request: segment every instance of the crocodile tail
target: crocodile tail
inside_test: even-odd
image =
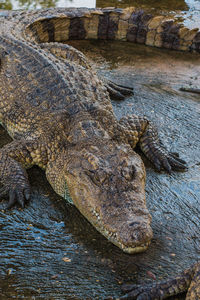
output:
[[[97,9],[88,9],[84,8],[76,9],[59,9],[42,11],[35,15],[34,17],[26,28],[26,39],[27,35],[31,40],[35,40],[40,43],[49,42],[65,42],[69,40],[95,39],[118,40],[138,43],[153,46],[177,50],[200,52],[200,32],[198,28],[189,29],[184,26],[179,19],[174,16],[155,15],[142,9],[138,9],[131,7],[133,8],[121,9],[117,8]]]

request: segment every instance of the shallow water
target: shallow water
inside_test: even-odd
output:
[[[178,91],[180,87],[187,86],[198,87],[200,75],[200,56],[190,54],[164,50],[126,43],[106,42],[79,42],[73,41],[73,45],[82,50],[93,59],[100,73],[122,84],[133,86],[135,90],[135,95],[121,102],[113,102],[114,109],[119,119],[122,115],[132,113],[145,114],[158,125],[164,143],[174,151],[179,152],[181,157],[187,161],[189,166],[188,172],[167,174],[155,172],[151,165],[144,159],[147,170],[147,183],[146,188],[147,204],[153,218],[152,224],[154,236],[151,246],[145,253],[134,255],[126,254],[110,243],[91,226],[74,207],[68,204],[53,191],[45,178],[45,174],[36,167],[29,170],[29,176],[33,191],[30,203],[23,209],[15,207],[9,211],[5,211],[6,199],[0,202],[0,300],[15,299],[103,299],[109,296],[116,297],[120,295],[120,283],[129,281],[136,282],[153,281],[150,271],[155,275],[157,280],[174,275],[200,258],[200,238],[199,234],[200,164],[199,158],[200,138],[199,134],[200,126],[200,96]],[[1,128],[1,144],[8,142],[9,138]]]

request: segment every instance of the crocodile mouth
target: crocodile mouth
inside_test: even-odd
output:
[[[128,247],[126,246],[118,240],[116,239],[111,238],[113,237],[108,237],[106,238],[121,249],[123,250],[123,252],[130,254],[135,254],[146,251],[150,244],[150,241],[143,244],[137,245],[139,246],[132,247]]]
[[[150,241],[147,242],[136,246],[130,246],[132,247],[127,246],[120,241],[117,237],[117,235],[116,233],[112,233],[104,230],[104,233],[102,230],[101,232],[108,240],[121,249],[122,249],[123,252],[130,254],[134,254],[146,251],[150,244]]]
[[[130,254],[134,254],[146,251],[149,246],[151,242],[150,239],[145,242],[145,241],[140,243],[139,241],[132,241],[132,244],[134,245],[127,245],[119,238],[119,234],[116,232],[114,232],[107,230],[105,225],[102,221],[100,216],[93,208],[92,212],[93,216],[95,216],[97,219],[97,223],[92,223],[96,229],[98,231],[112,243],[122,250],[124,252]],[[98,222],[98,226],[97,224]],[[134,244],[135,242],[135,246]]]

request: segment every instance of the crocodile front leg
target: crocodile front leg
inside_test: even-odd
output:
[[[148,284],[143,286],[141,285],[138,286],[129,284],[122,287],[123,292],[127,293],[119,299],[123,300],[128,299],[130,300],[132,299],[143,300],[159,300],[167,298],[178,294],[184,292],[188,290],[187,297],[186,295],[186,300],[196,300],[200,299],[200,262],[193,265],[188,269],[187,269],[178,276],[174,278],[158,283]]]
[[[18,141],[14,141],[0,149],[0,173],[1,183],[3,187],[0,192],[0,199],[3,195],[8,194],[9,198],[8,209],[14,204],[19,203],[23,208],[25,203],[30,197],[30,187],[27,173],[25,169],[30,167],[34,164],[41,165],[42,161],[42,157],[39,153],[39,149],[38,145],[36,141],[30,141],[20,140]]]
[[[160,140],[158,134],[157,130],[153,124],[145,117],[140,117],[135,115],[131,115],[122,118],[119,122],[120,127],[120,131],[122,138],[126,140],[133,148],[138,144],[143,152],[146,156],[154,165],[156,169],[160,171],[163,168],[167,170],[170,173],[172,169],[178,171],[183,171],[187,169],[186,162],[179,158],[178,154],[167,151]]]

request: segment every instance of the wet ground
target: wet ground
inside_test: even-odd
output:
[[[156,172],[148,162],[144,159],[147,170],[147,183],[146,188],[147,204],[153,218],[152,224],[154,233],[152,244],[147,252],[136,255],[125,254],[99,234],[81,215],[77,210],[55,194],[45,178],[45,173],[36,167],[29,170],[29,177],[33,188],[33,192],[30,203],[23,209],[15,207],[9,211],[4,210],[7,200],[0,201],[0,299],[104,299],[109,296],[116,297],[120,295],[120,284],[129,281],[141,283],[174,275],[200,258],[200,237],[199,233],[200,197],[200,95],[178,91],[180,87],[199,87],[200,71],[200,56],[176,52],[156,49],[139,45],[125,43],[91,42],[74,42],[73,44],[81,49],[94,60],[101,73],[117,82],[135,87],[135,95],[122,102],[113,102],[114,109],[119,119],[122,115],[131,113],[144,114],[156,123],[160,131],[162,139],[169,149],[180,153],[180,156],[188,162],[189,171],[184,173],[160,174]],[[1,127],[1,144],[8,142],[9,138]]]

